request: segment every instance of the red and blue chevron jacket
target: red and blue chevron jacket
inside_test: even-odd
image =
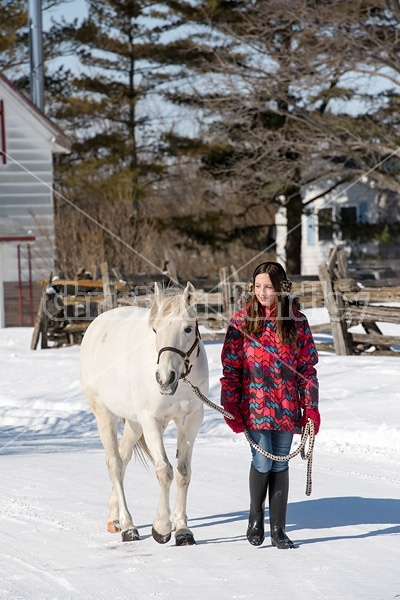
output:
[[[300,433],[301,408],[318,408],[318,381],[315,366],[318,361],[318,356],[308,321],[303,313],[293,310],[297,329],[298,347],[294,348],[280,341],[274,317],[267,312],[264,324],[258,336],[250,336],[243,331],[246,309],[242,309],[233,316],[227,330],[221,356],[223,371],[221,382],[221,404],[234,401],[238,404],[246,425],[250,429],[282,430]]]

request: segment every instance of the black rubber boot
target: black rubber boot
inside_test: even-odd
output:
[[[294,544],[288,537],[285,532],[286,520],[286,513],[288,497],[289,483],[289,470],[287,469],[277,472],[271,472],[269,482],[269,509],[270,521],[271,539],[272,545],[280,549],[285,549],[294,548]]]
[[[252,465],[250,469],[249,481],[250,497],[250,506],[249,521],[247,531],[247,538],[250,544],[257,546],[262,544],[265,536],[264,529],[265,501],[267,492],[269,477],[269,472],[265,473],[262,473],[256,470]]]

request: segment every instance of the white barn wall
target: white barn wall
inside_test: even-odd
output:
[[[53,154],[70,153],[71,144],[62,131],[43,114],[8,81],[4,76],[0,73],[0,99],[3,103],[3,120],[5,128],[5,140],[1,140],[6,152],[6,165],[0,156],[0,235],[3,239],[12,236],[22,237],[33,236],[37,239],[33,242],[29,242],[31,254],[31,273],[33,282],[40,280],[50,271],[54,270],[55,252],[53,198]],[[0,281],[11,283],[18,282],[18,242],[7,241],[0,244]],[[20,241],[22,283],[29,281],[28,247],[26,241]],[[3,288],[0,295],[0,316],[7,298],[2,301]]]
[[[1,95],[4,102],[7,160],[7,164],[0,163],[0,223],[9,218],[19,234],[34,235],[37,241],[31,245],[32,257],[32,277],[36,280],[42,278],[47,271],[54,268],[54,236],[52,183],[53,179],[53,158],[51,148],[51,140],[44,135],[43,127],[35,122],[35,117],[22,109],[12,101],[12,97],[1,89]],[[3,257],[3,281],[18,281],[17,263],[17,244],[11,244],[5,251]],[[28,280],[28,264],[25,259],[21,264],[23,271],[23,279]]]

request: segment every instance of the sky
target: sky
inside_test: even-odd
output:
[[[276,600],[338,600],[393,600],[400,597],[400,480],[399,358],[363,356],[340,357],[321,351],[318,369],[322,426],[316,440],[313,464],[313,490],[311,496],[305,496],[306,464],[298,456],[290,462],[290,487],[286,529],[297,548],[285,551],[271,547],[269,536],[258,549],[247,542],[249,448],[243,434],[232,434],[220,414],[206,406],[204,421],[194,448],[193,470],[188,499],[189,524],[198,544],[190,547],[175,547],[173,538],[165,545],[156,544],[150,533],[160,493],[152,465],[147,469],[133,461],[126,470],[126,498],[142,540],[124,544],[119,535],[106,532],[110,484],[95,421],[88,407],[79,383],[79,346],[30,351],[32,328],[0,329],[0,467],[0,600],[138,600],[159,599],[224,600],[272,598]],[[219,403],[221,367],[221,343],[205,343],[210,371],[210,399]],[[175,431],[171,425],[165,437],[168,455],[174,465]],[[323,308],[308,313],[311,322],[328,322]],[[171,501],[173,507],[175,489],[172,485]]]
[[[76,18],[81,20],[87,15],[87,11],[86,4],[85,0],[71,0],[73,1],[64,2],[60,5],[45,11],[44,10],[42,14],[43,22],[43,29],[47,30],[50,26],[52,17],[58,20],[60,17],[64,16],[67,21],[71,21]]]

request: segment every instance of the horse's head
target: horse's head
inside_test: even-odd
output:
[[[195,289],[192,284],[188,283],[183,293],[163,292],[156,283],[154,300],[150,312],[149,323],[155,332],[156,340],[156,348],[158,353],[156,378],[161,394],[173,395],[177,388],[180,378],[185,377],[189,372],[200,351],[200,337],[198,329],[194,295]]]

